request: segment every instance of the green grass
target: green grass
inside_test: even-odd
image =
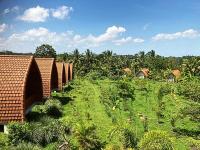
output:
[[[161,85],[167,84],[164,82],[146,81],[139,80],[135,81],[135,80],[128,81],[135,86],[135,99],[130,101],[121,100],[115,104],[106,106],[102,101],[102,99],[108,99],[116,94],[118,91],[117,85],[118,81],[112,81],[108,79],[100,80],[92,80],[85,78],[80,79],[76,79],[72,85],[73,89],[62,94],[57,94],[58,96],[63,97],[69,97],[73,100],[66,105],[64,105],[64,115],[61,119],[65,121],[71,125],[74,130],[76,129],[78,125],[90,125],[94,124],[97,128],[97,136],[103,141],[110,145],[115,145],[122,146],[123,142],[123,134],[122,129],[127,128],[133,130],[138,138],[141,139],[144,134],[144,129],[143,122],[141,117],[142,115],[147,116],[148,120],[148,130],[162,130],[166,131],[175,137],[175,136],[172,130],[171,119],[177,115],[181,109],[190,104],[187,100],[173,93],[169,93],[163,97],[162,101],[164,104],[163,114],[162,123],[158,123],[158,120],[156,112],[158,111],[158,92]],[[198,124],[193,122],[186,118],[187,119],[178,120],[176,125],[188,129],[198,129]],[[175,139],[175,143],[176,149],[184,150],[188,149],[186,139],[188,137],[180,136]],[[78,145],[76,138],[72,136],[71,138],[73,143]],[[177,85],[173,84],[172,83],[171,87],[173,88]],[[145,86],[147,90],[143,90]]]

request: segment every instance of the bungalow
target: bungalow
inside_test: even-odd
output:
[[[44,98],[52,96],[51,95],[52,90],[57,89],[58,89],[58,77],[57,68],[55,63],[55,59],[53,58],[35,58],[37,64],[39,68],[41,74],[43,89],[43,96]]]
[[[129,68],[125,68],[123,69],[124,73],[126,73],[127,75],[131,75],[132,73],[131,69]]]
[[[38,67],[33,56],[29,56],[1,55],[0,58],[0,131],[5,133],[7,132],[7,128],[6,126],[9,122],[14,121],[22,122],[25,120],[25,116],[28,112],[34,103],[39,102],[41,101],[43,96],[42,85],[42,81]]]
[[[149,69],[145,68],[141,69],[136,75],[137,77],[143,79],[148,77],[149,73]]]
[[[56,62],[56,65],[58,73],[58,89],[61,90],[63,89],[63,85],[66,83],[66,79],[65,70],[64,63],[60,62]]]
[[[70,73],[69,78],[70,82],[73,78],[73,64],[71,62],[69,65]]]
[[[181,74],[180,70],[176,69],[175,70],[171,70],[173,71],[168,75],[168,80],[167,78],[168,82],[174,82],[178,80],[176,79],[179,79],[181,75]]]

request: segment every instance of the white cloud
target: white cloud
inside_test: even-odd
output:
[[[113,43],[115,43],[117,45],[122,45],[128,43],[143,43],[144,41],[144,39],[139,38],[127,37],[125,38],[123,38],[118,40],[114,40]]]
[[[4,22],[3,24],[0,24],[0,33],[5,31],[8,26],[8,24],[7,26]]]
[[[101,44],[105,44],[107,42],[111,42],[121,35],[119,34],[122,33],[126,31],[126,29],[122,27],[112,26],[108,27],[106,31],[98,36],[95,36],[91,34],[87,36],[82,36],[78,34],[76,34],[72,31],[68,31],[60,33],[54,32],[49,31],[47,28],[39,27],[40,28],[35,28],[19,33],[15,33],[6,38],[0,40],[0,49],[5,49],[14,50],[22,52],[28,52],[32,51],[33,52],[37,46],[46,43],[50,44],[56,48],[60,49],[60,47],[71,48],[78,48],[76,47],[83,48],[90,48],[100,46]]]
[[[59,19],[64,19],[69,16],[69,13],[74,10],[72,9],[74,8],[66,6],[62,6],[57,9],[52,9],[52,16]]]
[[[111,40],[115,38],[121,33],[125,32],[127,30],[123,27],[111,26],[112,27],[108,27],[105,33],[102,34],[98,36],[89,35],[86,39],[91,42],[98,43],[100,43]]]
[[[155,41],[164,40],[172,40],[182,38],[195,38],[200,36],[200,32],[196,30],[192,29],[187,29],[189,30],[186,30],[182,32],[170,33],[172,34],[166,33],[160,33],[156,35],[153,37],[151,38]]]
[[[18,17],[20,20],[31,22],[44,22],[49,16],[49,9],[44,8],[39,6],[35,6],[37,7],[30,8],[26,10],[25,10],[23,15]]]

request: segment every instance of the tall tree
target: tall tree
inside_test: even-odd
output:
[[[55,50],[51,45],[47,44],[42,44],[41,46],[37,47],[35,52],[34,55],[36,57],[43,57],[52,58],[56,58],[56,51]]]

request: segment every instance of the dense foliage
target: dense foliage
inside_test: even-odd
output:
[[[140,149],[143,150],[174,150],[173,141],[171,137],[165,132],[161,131],[149,131],[149,132],[144,135],[144,136],[141,140],[139,144]]]
[[[36,57],[45,57],[56,58],[56,52],[54,48],[50,45],[46,44],[42,44],[41,46],[37,47],[35,52],[34,55]]]

